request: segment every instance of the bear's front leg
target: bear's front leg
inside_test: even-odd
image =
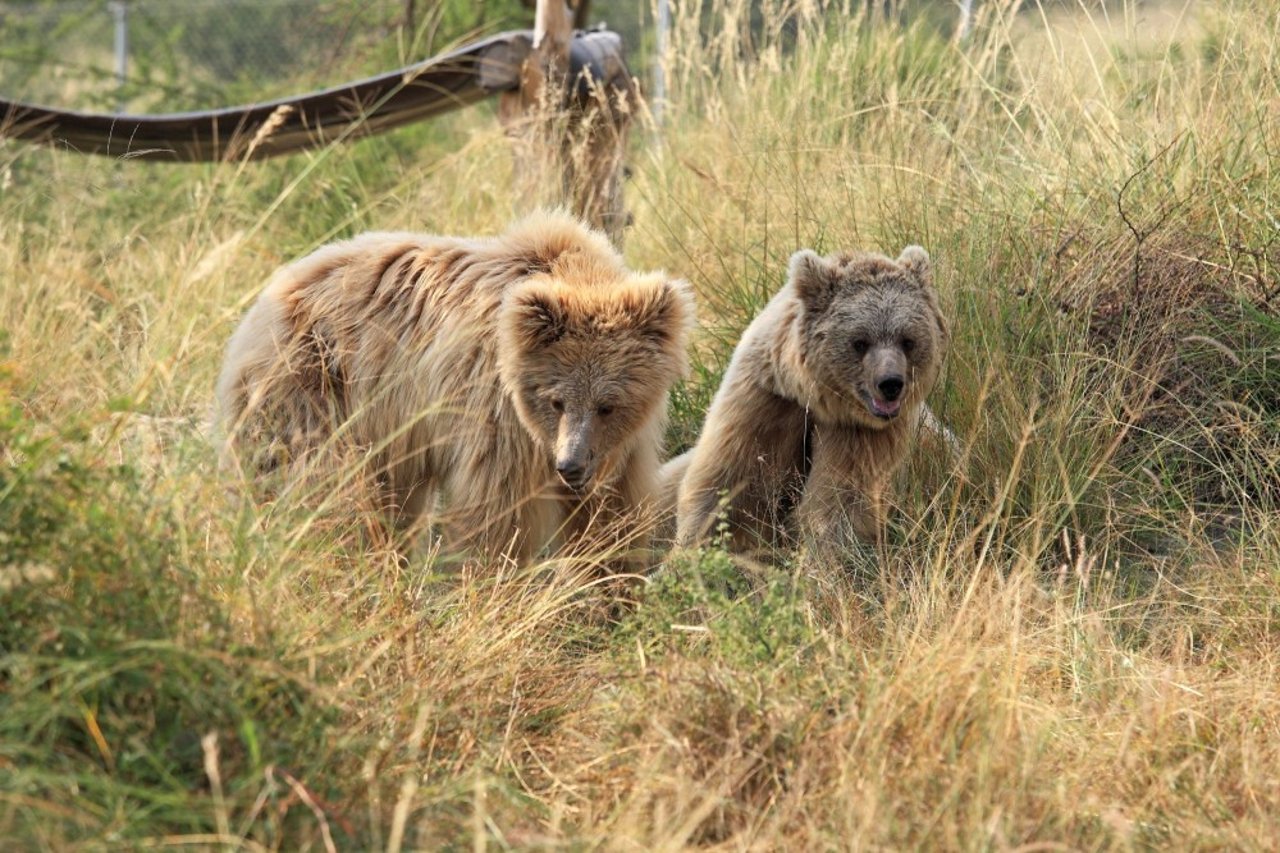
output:
[[[688,547],[715,536],[721,517],[727,524],[734,551],[742,553],[773,547],[783,540],[779,529],[803,478],[805,437],[809,426],[806,409],[743,379],[726,386],[717,397],[678,489],[677,514],[677,545]]]
[[[825,562],[838,560],[858,542],[877,544],[882,535],[885,518],[883,499],[892,467],[885,470],[888,458],[876,455],[890,449],[882,446],[881,436],[859,428],[820,426],[814,430],[812,449],[812,465],[802,499],[796,511],[796,524],[811,553]]]
[[[522,565],[529,563],[554,536],[564,519],[560,503],[552,494],[549,474],[536,465],[500,467],[489,464],[489,460],[498,458],[496,449],[476,448],[472,452],[451,457],[445,487],[445,508],[440,519],[448,549],[494,559],[508,558]]]

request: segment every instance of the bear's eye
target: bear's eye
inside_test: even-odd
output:
[[[857,356],[861,356],[865,355],[869,348],[869,343],[864,339],[856,339],[853,343],[853,350]]]
[[[552,398],[550,402],[551,406],[556,413],[563,413],[565,408],[563,401],[558,398]]]
[[[598,416],[603,417],[607,417],[613,413],[614,409],[613,405],[600,405],[597,409]]]
[[[901,342],[901,347],[904,353],[910,353],[914,350],[916,343],[912,338],[904,338]]]

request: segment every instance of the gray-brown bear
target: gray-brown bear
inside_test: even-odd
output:
[[[837,551],[854,537],[873,541],[883,522],[882,494],[890,478],[903,459],[919,422],[928,417],[923,401],[936,380],[948,343],[948,331],[938,306],[928,254],[918,246],[908,246],[896,261],[874,253],[843,253],[824,258],[804,249],[791,257],[788,281],[744,333],[710,408],[702,434],[692,450],[668,463],[663,472],[667,494],[677,491],[677,544],[690,545],[714,533],[723,519],[737,551],[777,543],[788,525],[819,546]]]
[[[448,545],[490,555],[507,554],[524,561],[549,543],[579,543],[586,532],[612,526],[617,538],[596,546],[623,548],[654,488],[670,386],[686,372],[686,345],[693,318],[692,294],[686,283],[628,271],[606,239],[568,216],[541,213],[494,239],[473,239],[405,233],[373,233],[330,245],[278,271],[229,342],[216,393],[227,458],[259,475],[274,471],[286,482],[315,482],[315,472],[335,471],[355,458],[365,482],[373,483],[382,508],[404,526],[436,508]]]

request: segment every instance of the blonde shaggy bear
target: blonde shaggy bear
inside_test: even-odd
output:
[[[722,519],[737,551],[777,545],[791,526],[827,557],[836,554],[855,539],[874,540],[884,519],[882,495],[920,423],[945,431],[925,406],[925,398],[936,381],[948,344],[948,331],[937,303],[928,254],[919,246],[910,246],[895,260],[873,253],[843,253],[824,258],[804,249],[791,258],[788,281],[743,334],[708,413],[701,436],[692,450],[668,463],[662,471],[664,501],[677,500],[677,543],[686,546],[714,533]]]
[[[606,238],[565,215],[533,215],[496,239],[473,239],[405,233],[372,233],[329,245],[277,272],[231,338],[217,387],[218,416],[225,434],[224,458],[258,476],[278,472],[288,484],[357,459],[383,510],[405,528],[440,505],[439,521],[449,547],[526,561],[545,546],[581,543],[587,532],[611,526],[618,538],[594,547],[644,547],[626,523],[643,515],[655,484],[670,386],[687,371],[686,345],[694,315],[692,292],[686,283],[628,271]]]

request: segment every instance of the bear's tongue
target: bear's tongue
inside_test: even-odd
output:
[[[901,405],[900,401],[881,401],[873,397],[871,401],[873,410],[876,414],[888,417],[896,414]]]

